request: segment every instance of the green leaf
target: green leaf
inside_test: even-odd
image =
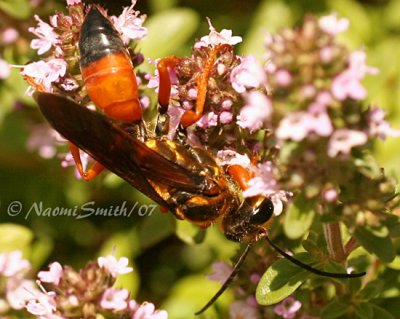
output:
[[[180,319],[195,318],[194,313],[199,310],[209,301],[213,294],[217,292],[220,287],[219,283],[210,281],[204,276],[187,276],[177,282],[168,292],[168,299],[158,308],[165,309],[168,311],[169,318]],[[226,318],[229,316],[218,316],[215,309],[220,305],[223,307],[227,307],[232,298],[232,296],[228,290],[217,300],[216,304],[207,310],[207,318]]]
[[[375,233],[371,231],[365,227],[357,227],[354,234],[357,239],[364,248],[369,252],[375,254],[378,258],[387,263],[393,261],[395,257],[395,250],[392,242],[389,236],[384,237],[380,237],[376,236],[376,231]]]
[[[364,319],[372,319],[374,318],[373,313],[373,309],[370,303],[361,303],[361,304],[357,304],[355,307],[355,311],[357,318]]]
[[[155,212],[149,216],[145,216],[143,221],[140,225],[138,229],[138,235],[140,244],[142,249],[146,249],[156,244],[165,238],[173,233],[175,229],[175,220],[172,216],[172,214],[166,214]]]
[[[299,195],[294,200],[292,204],[289,208],[285,215],[284,230],[287,237],[291,239],[297,239],[302,237],[309,229],[313,221],[315,213],[313,208],[314,208],[314,200],[305,199],[303,196]]]
[[[380,280],[375,280],[373,281],[368,283],[359,293],[358,298],[365,301],[369,301],[370,300],[378,297],[382,291],[384,285],[382,281]]]
[[[0,9],[4,10],[7,14],[15,18],[22,20],[28,18],[31,14],[31,6],[28,1],[29,0],[4,0],[0,1]]]
[[[202,242],[204,239],[206,231],[193,224],[186,222],[178,222],[177,225],[175,234],[184,242],[190,245],[196,244]]]
[[[0,224],[0,251],[6,251],[19,250],[24,251],[28,248],[31,243],[33,236],[33,234],[31,230],[23,226],[16,224],[9,223]]]
[[[400,270],[400,256],[396,256],[394,260],[391,263],[387,264],[387,267],[395,270]]]
[[[172,54],[176,54],[178,48],[187,42],[192,37],[198,26],[199,22],[199,15],[193,10],[185,8],[176,8],[174,9],[166,10],[154,15],[147,20],[145,25],[148,29],[148,33],[147,37],[138,43],[138,47],[145,56],[153,59],[167,56]]]
[[[286,259],[280,259],[271,265],[263,275],[256,289],[256,296],[257,302],[261,305],[270,305],[278,303],[293,293],[305,280],[308,276],[308,273],[301,268],[294,265]]]
[[[386,319],[395,319],[395,317],[390,313],[384,309],[378,306],[379,305],[372,304],[373,311],[374,315],[373,318]]]
[[[349,305],[346,301],[347,297],[343,296],[343,297],[336,299],[333,300],[324,307],[321,313],[321,318],[324,319],[329,319],[338,318],[345,314],[348,310],[349,309]]]

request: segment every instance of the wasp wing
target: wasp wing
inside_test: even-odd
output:
[[[189,191],[198,191],[204,177],[195,174],[183,167],[169,160],[150,148],[144,143],[134,137],[100,113],[92,111],[63,96],[49,93],[36,93],[35,98],[44,116],[56,131],[90,155],[108,169],[118,175],[140,191],[161,205],[168,207],[167,203],[160,197],[149,182],[147,178],[170,186]]]

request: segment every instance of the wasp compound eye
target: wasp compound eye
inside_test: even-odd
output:
[[[264,198],[262,199],[261,199],[258,205],[254,206],[254,208],[251,218],[250,216],[250,221],[252,224],[261,225],[265,223],[270,220],[273,214],[274,210],[274,206],[270,198]]]

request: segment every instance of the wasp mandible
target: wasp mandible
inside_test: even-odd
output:
[[[234,278],[252,244],[260,239],[265,238],[277,251],[296,264],[318,275],[340,278],[361,277],[364,273],[351,274],[331,273],[318,270],[304,264],[289,256],[269,240],[267,232],[275,208],[270,198],[262,196],[241,199],[241,189],[245,188],[250,176],[245,169],[239,166],[233,166],[227,169],[218,165],[212,152],[202,147],[192,146],[182,138],[171,140],[161,133],[166,130],[149,131],[143,123],[134,69],[129,55],[119,35],[110,22],[94,5],[87,14],[81,28],[79,41],[81,70],[88,96],[101,112],[95,112],[61,95],[41,92],[35,93],[35,98],[43,114],[52,126],[72,144],[71,149],[81,175],[87,180],[92,179],[105,167],[119,176],[160,205],[172,212],[176,218],[186,220],[203,228],[219,222],[225,235],[228,239],[238,242],[246,242],[247,246],[228,279],[214,297],[198,313],[207,309],[223,292]],[[167,75],[167,68],[173,68],[178,58],[172,57],[161,60],[158,66],[160,74],[160,90],[159,97],[162,114],[168,105],[169,93],[171,84]],[[213,62],[212,52],[204,75],[198,81],[200,95],[195,111],[188,112],[182,119],[182,127],[190,125],[201,116],[207,87],[207,73]],[[97,162],[87,172],[83,171],[79,155],[80,148],[93,157]],[[215,54],[225,47],[221,46],[215,49]]]

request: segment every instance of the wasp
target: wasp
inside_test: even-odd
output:
[[[110,22],[94,5],[87,14],[81,28],[79,40],[80,66],[88,96],[101,112],[95,112],[62,95],[37,91],[35,98],[44,116],[53,127],[57,131],[70,142],[71,150],[80,173],[84,179],[91,180],[106,168],[121,177],[131,185],[174,214],[177,219],[185,220],[204,228],[219,222],[226,237],[236,242],[246,242],[247,246],[226,282],[212,299],[197,314],[206,310],[224,291],[236,275],[252,244],[264,237],[277,251],[296,264],[319,275],[341,278],[361,277],[364,273],[351,274],[331,273],[312,268],[291,257],[270,241],[267,234],[274,210],[274,206],[270,198],[261,196],[242,199],[240,195],[250,177],[245,169],[237,165],[226,169],[217,164],[214,154],[205,148],[191,146],[181,137],[171,141],[163,133],[168,122],[165,112],[169,97],[170,84],[167,72],[177,61],[176,57],[162,59],[158,66],[160,75],[160,89],[159,98],[162,111],[155,132],[149,131],[143,122],[134,67],[128,52],[119,35]],[[79,153],[80,148],[96,160],[95,164],[87,171],[83,171]],[[185,116],[183,126],[189,125],[198,119],[201,114],[203,101],[199,101],[195,110]],[[207,73],[198,82],[200,95],[205,96]],[[215,50],[223,50],[222,46]]]

